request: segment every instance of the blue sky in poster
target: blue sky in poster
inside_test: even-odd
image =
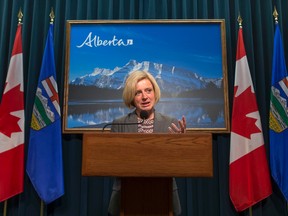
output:
[[[92,73],[95,68],[104,68],[112,70],[116,67],[122,67],[132,59],[139,62],[146,61],[165,64],[189,70],[207,78],[223,77],[222,62],[221,28],[219,23],[170,23],[166,24],[160,23],[149,23],[133,24],[129,23],[113,24],[98,24],[72,24],[70,36],[70,52],[69,81],[77,77]],[[101,40],[116,41],[122,40],[125,45],[106,46],[100,45],[95,45],[94,42],[85,44],[89,35],[94,39],[96,38]],[[127,46],[127,40],[131,42]]]

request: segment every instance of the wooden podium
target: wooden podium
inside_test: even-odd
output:
[[[85,133],[83,136],[82,175],[87,176],[110,176],[121,177],[121,216],[152,215],[156,216],[173,215],[172,200],[172,177],[213,177],[212,134],[208,133],[163,134],[114,133]]]

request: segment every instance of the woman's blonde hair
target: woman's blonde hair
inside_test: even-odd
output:
[[[122,97],[124,102],[126,106],[130,108],[135,107],[134,103],[134,99],[136,92],[136,86],[138,82],[144,79],[148,79],[151,83],[153,87],[155,98],[155,102],[156,104],[159,100],[161,96],[161,92],[159,87],[155,79],[149,72],[137,70],[138,71],[131,72],[127,78],[125,82],[125,84]]]

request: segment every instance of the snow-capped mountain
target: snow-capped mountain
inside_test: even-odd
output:
[[[123,88],[125,80],[128,74],[133,71],[138,70],[142,70],[149,71],[156,79],[158,84],[162,91],[178,93],[177,92],[187,91],[197,89],[202,89],[206,87],[208,83],[212,82],[220,89],[222,82],[222,78],[213,79],[209,78],[204,78],[200,76],[193,72],[172,66],[147,61],[139,62],[135,60],[130,60],[125,66],[121,67],[117,67],[112,70],[103,68],[95,68],[93,73],[77,78],[69,83],[75,85],[96,86],[100,88],[119,89]]]

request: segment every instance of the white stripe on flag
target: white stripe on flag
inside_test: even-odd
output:
[[[53,104],[59,115],[60,116],[61,116],[60,113],[60,107],[59,103],[55,100],[54,99]]]
[[[285,85],[285,81],[284,83],[282,79],[279,83],[279,84],[284,92],[285,92],[286,96],[288,96],[288,89],[286,83]],[[287,77],[285,77],[286,81],[287,83]]]

